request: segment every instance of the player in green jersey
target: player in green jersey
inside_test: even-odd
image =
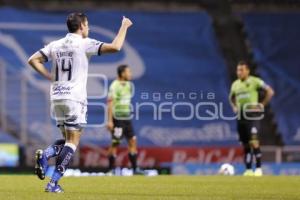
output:
[[[120,65],[117,70],[118,78],[112,82],[109,89],[108,100],[108,118],[107,129],[111,132],[112,136],[112,142],[109,151],[108,160],[109,158],[109,173],[113,173],[115,166],[115,161],[117,153],[117,148],[119,145],[122,138],[125,137],[128,143],[128,148],[129,152],[128,155],[134,174],[141,174],[142,172],[137,166],[137,143],[136,139],[130,118],[131,114],[131,100],[133,93],[132,83],[130,82],[131,78],[131,72],[130,68],[126,65]]]
[[[244,150],[244,160],[246,168],[244,175],[247,176],[262,176],[263,173],[261,167],[261,154],[259,140],[259,127],[260,117],[263,114],[264,106],[268,104],[274,94],[274,92],[272,88],[266,84],[265,84],[263,80],[257,77],[250,75],[250,69],[247,63],[242,61],[237,64],[237,75],[238,79],[232,83],[229,99],[230,103],[235,113],[239,113],[238,118],[237,124],[237,128],[239,135],[239,141],[243,144]],[[266,94],[263,100],[259,103],[259,96],[258,92],[259,88],[265,90]],[[256,168],[254,172],[252,170],[252,157],[254,156],[256,160]]]

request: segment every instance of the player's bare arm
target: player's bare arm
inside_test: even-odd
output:
[[[266,94],[264,98],[261,103],[265,106],[268,104],[274,95],[274,91],[270,86],[266,86],[265,90],[266,92]]]
[[[107,125],[107,129],[110,131],[112,131],[114,126],[113,121],[113,107],[112,100],[109,99],[107,103],[108,110],[107,114],[108,112],[107,116],[108,114],[107,118],[108,117]]]
[[[238,112],[238,108],[237,108],[235,99],[235,95],[231,95],[233,94],[229,95],[229,102],[231,106],[234,113],[237,113]]]
[[[51,81],[51,75],[44,65],[45,60],[43,56],[40,52],[37,52],[33,54],[28,60],[28,64],[32,66],[32,68],[43,76],[47,79]]]
[[[129,27],[133,24],[131,20],[125,17],[123,17],[122,23],[118,33],[114,39],[111,43],[104,43],[101,48],[101,53],[112,53],[120,51],[122,47],[125,40],[127,31]]]

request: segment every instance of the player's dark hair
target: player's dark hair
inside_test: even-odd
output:
[[[123,64],[123,65],[118,66],[117,71],[118,77],[121,77],[123,72],[126,70],[127,67],[128,69],[128,65]]]
[[[77,31],[80,27],[81,23],[83,23],[87,20],[87,16],[83,13],[79,13],[75,12],[76,13],[72,13],[68,15],[67,20],[67,26],[70,33],[73,33]]]
[[[237,66],[246,66],[247,69],[250,69],[248,62],[244,60],[242,60],[238,62]]]

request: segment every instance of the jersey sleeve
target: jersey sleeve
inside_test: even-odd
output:
[[[234,87],[235,83],[235,81],[231,86],[229,96],[231,97],[235,95]]]
[[[116,92],[114,81],[110,86],[109,88],[107,100],[109,102],[113,100],[115,95],[115,91]]]
[[[89,38],[85,38],[87,39],[84,39],[84,48],[87,55],[90,56],[97,55],[101,55],[101,48],[103,44],[103,42],[93,39]]]
[[[257,89],[266,88],[267,86],[263,80],[257,77],[255,78],[256,86]]]
[[[38,51],[41,53],[45,60],[45,62],[47,62],[51,60],[51,49],[52,43],[51,43],[47,45],[43,48]]]

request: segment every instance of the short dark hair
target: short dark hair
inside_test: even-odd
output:
[[[242,60],[238,62],[237,66],[241,66],[242,65],[246,66],[247,69],[250,69],[248,62],[244,60]]]
[[[65,23],[67,23],[68,31],[71,33],[73,33],[77,31],[80,27],[81,23],[83,23],[87,20],[87,16],[83,13],[76,12],[69,14],[67,18],[67,22]]]
[[[123,72],[127,69],[125,68],[128,68],[128,65],[124,64],[123,64],[119,66],[118,65],[117,71],[118,77],[121,77]]]

